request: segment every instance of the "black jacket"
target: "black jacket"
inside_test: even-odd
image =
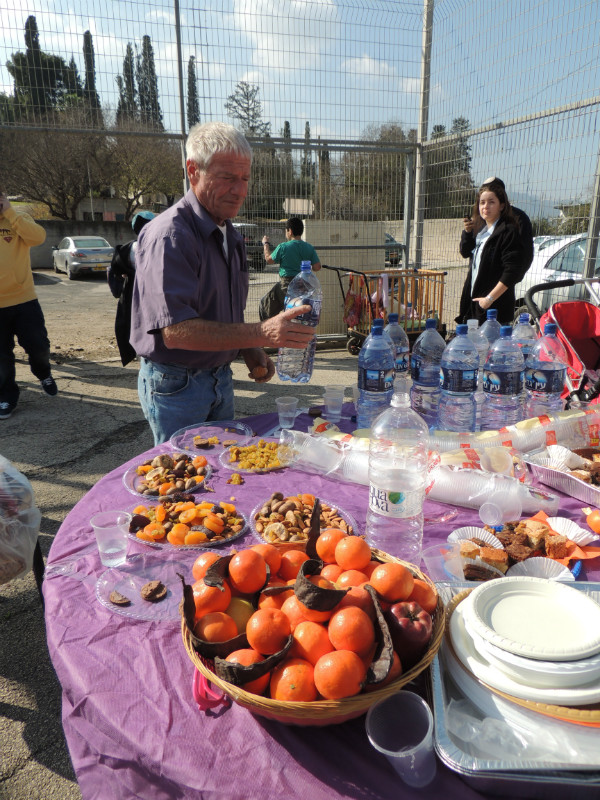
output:
[[[458,323],[465,323],[468,318],[476,318],[481,321],[486,319],[486,310],[481,309],[478,303],[472,303],[472,297],[486,297],[500,281],[509,288],[491,307],[498,310],[498,321],[502,324],[512,324],[514,315],[515,297],[514,287],[522,278],[531,262],[527,263],[528,255],[518,226],[499,219],[492,234],[487,241],[483,249],[480,264],[472,293],[471,282],[473,261],[472,254],[476,244],[476,234],[462,231],[459,250],[462,256],[469,259],[469,271],[463,287],[458,316],[454,319]]]
[[[115,320],[115,334],[123,366],[127,365],[136,357],[136,353],[129,341],[130,336],[132,295],[135,275],[135,271],[130,262],[130,253],[133,241],[116,246],[112,261],[107,275],[110,289],[114,297],[118,298],[118,302]]]

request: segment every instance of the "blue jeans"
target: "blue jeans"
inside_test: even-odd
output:
[[[151,428],[154,438],[155,445],[165,442],[180,428],[207,421],[234,419],[234,400],[232,371],[228,364],[212,369],[189,369],[176,365],[161,364],[142,357],[138,380],[138,391],[142,410]]]
[[[27,354],[31,371],[38,380],[43,380],[51,375],[50,354],[50,346],[42,310],[39,301],[35,300],[0,309],[0,402],[8,402],[13,408],[17,404],[20,392],[16,380],[14,347],[16,335],[19,344]]]

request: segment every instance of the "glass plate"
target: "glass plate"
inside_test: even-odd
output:
[[[248,521],[245,515],[236,510],[236,517],[242,518],[243,526],[242,530],[230,537],[224,540],[220,540],[214,543],[209,541],[192,545],[174,545],[167,541],[151,542],[138,538],[135,533],[128,533],[128,537],[139,544],[146,545],[151,548],[173,552],[195,550],[200,550],[225,546],[241,537],[247,532],[248,526]]]
[[[177,573],[182,573],[186,579],[191,570],[190,566],[182,562],[169,560],[155,554],[148,553],[130,556],[124,565],[106,570],[96,582],[95,590],[98,601],[109,610],[119,615],[135,619],[157,622],[179,622],[181,617],[179,607],[183,595],[181,581]],[[144,601],[140,594],[141,589],[148,581],[159,580],[167,587],[167,594],[164,600],[157,602]],[[110,602],[109,596],[114,589],[133,601],[130,606],[119,606]]]
[[[243,423],[234,421],[211,422],[199,423],[179,429],[170,437],[170,445],[176,450],[183,450],[200,454],[204,454],[223,450],[222,440],[234,440],[238,446],[245,446],[254,436],[252,429]],[[197,448],[194,444],[193,440],[196,435],[201,435],[205,438],[211,438],[216,436],[220,443],[209,448]]]
[[[248,474],[260,474],[285,469],[287,465],[283,465],[276,467],[257,469],[240,468],[237,464],[237,462],[230,462],[229,457],[230,459],[229,449],[224,449],[219,456],[219,464],[226,469],[236,472]]]
[[[319,497],[318,500],[336,510],[340,517],[342,517],[347,524],[351,526],[355,535],[359,535],[358,526],[353,516],[342,508],[336,503],[331,502],[324,498]],[[260,542],[264,543],[266,541],[256,529],[255,524],[255,518],[263,506],[270,498],[266,498],[253,509],[250,516],[250,527],[253,534]]]
[[[134,464],[123,474],[123,483],[126,489],[132,494],[146,502],[155,501],[159,499],[159,495],[144,495],[136,490],[145,477],[137,474],[136,469],[139,464]],[[196,485],[191,489],[181,491],[188,493],[195,493],[203,491],[206,485],[212,476],[213,470],[210,464],[207,464],[204,481]]]

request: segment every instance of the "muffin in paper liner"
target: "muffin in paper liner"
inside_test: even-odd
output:
[[[598,539],[598,534],[586,530],[582,528],[573,521],[567,518],[559,517],[547,518],[546,522],[554,531],[565,536],[571,541],[580,546],[585,546]]]
[[[457,543],[464,540],[478,539],[486,542],[491,548],[502,549],[502,544],[499,539],[486,529],[474,526],[467,526],[454,530],[448,537],[448,542]]]
[[[559,581],[563,582],[574,581],[575,577],[569,569],[556,561],[552,559],[544,557],[531,557],[510,567],[505,575],[508,577],[533,577]]]

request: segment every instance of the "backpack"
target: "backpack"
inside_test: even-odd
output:
[[[136,358],[136,353],[129,341],[131,322],[131,313],[133,286],[135,275],[135,271],[130,262],[130,256],[131,248],[135,240],[121,245],[117,245],[107,274],[108,281],[111,292],[118,300],[115,322],[115,334],[123,367]]]

